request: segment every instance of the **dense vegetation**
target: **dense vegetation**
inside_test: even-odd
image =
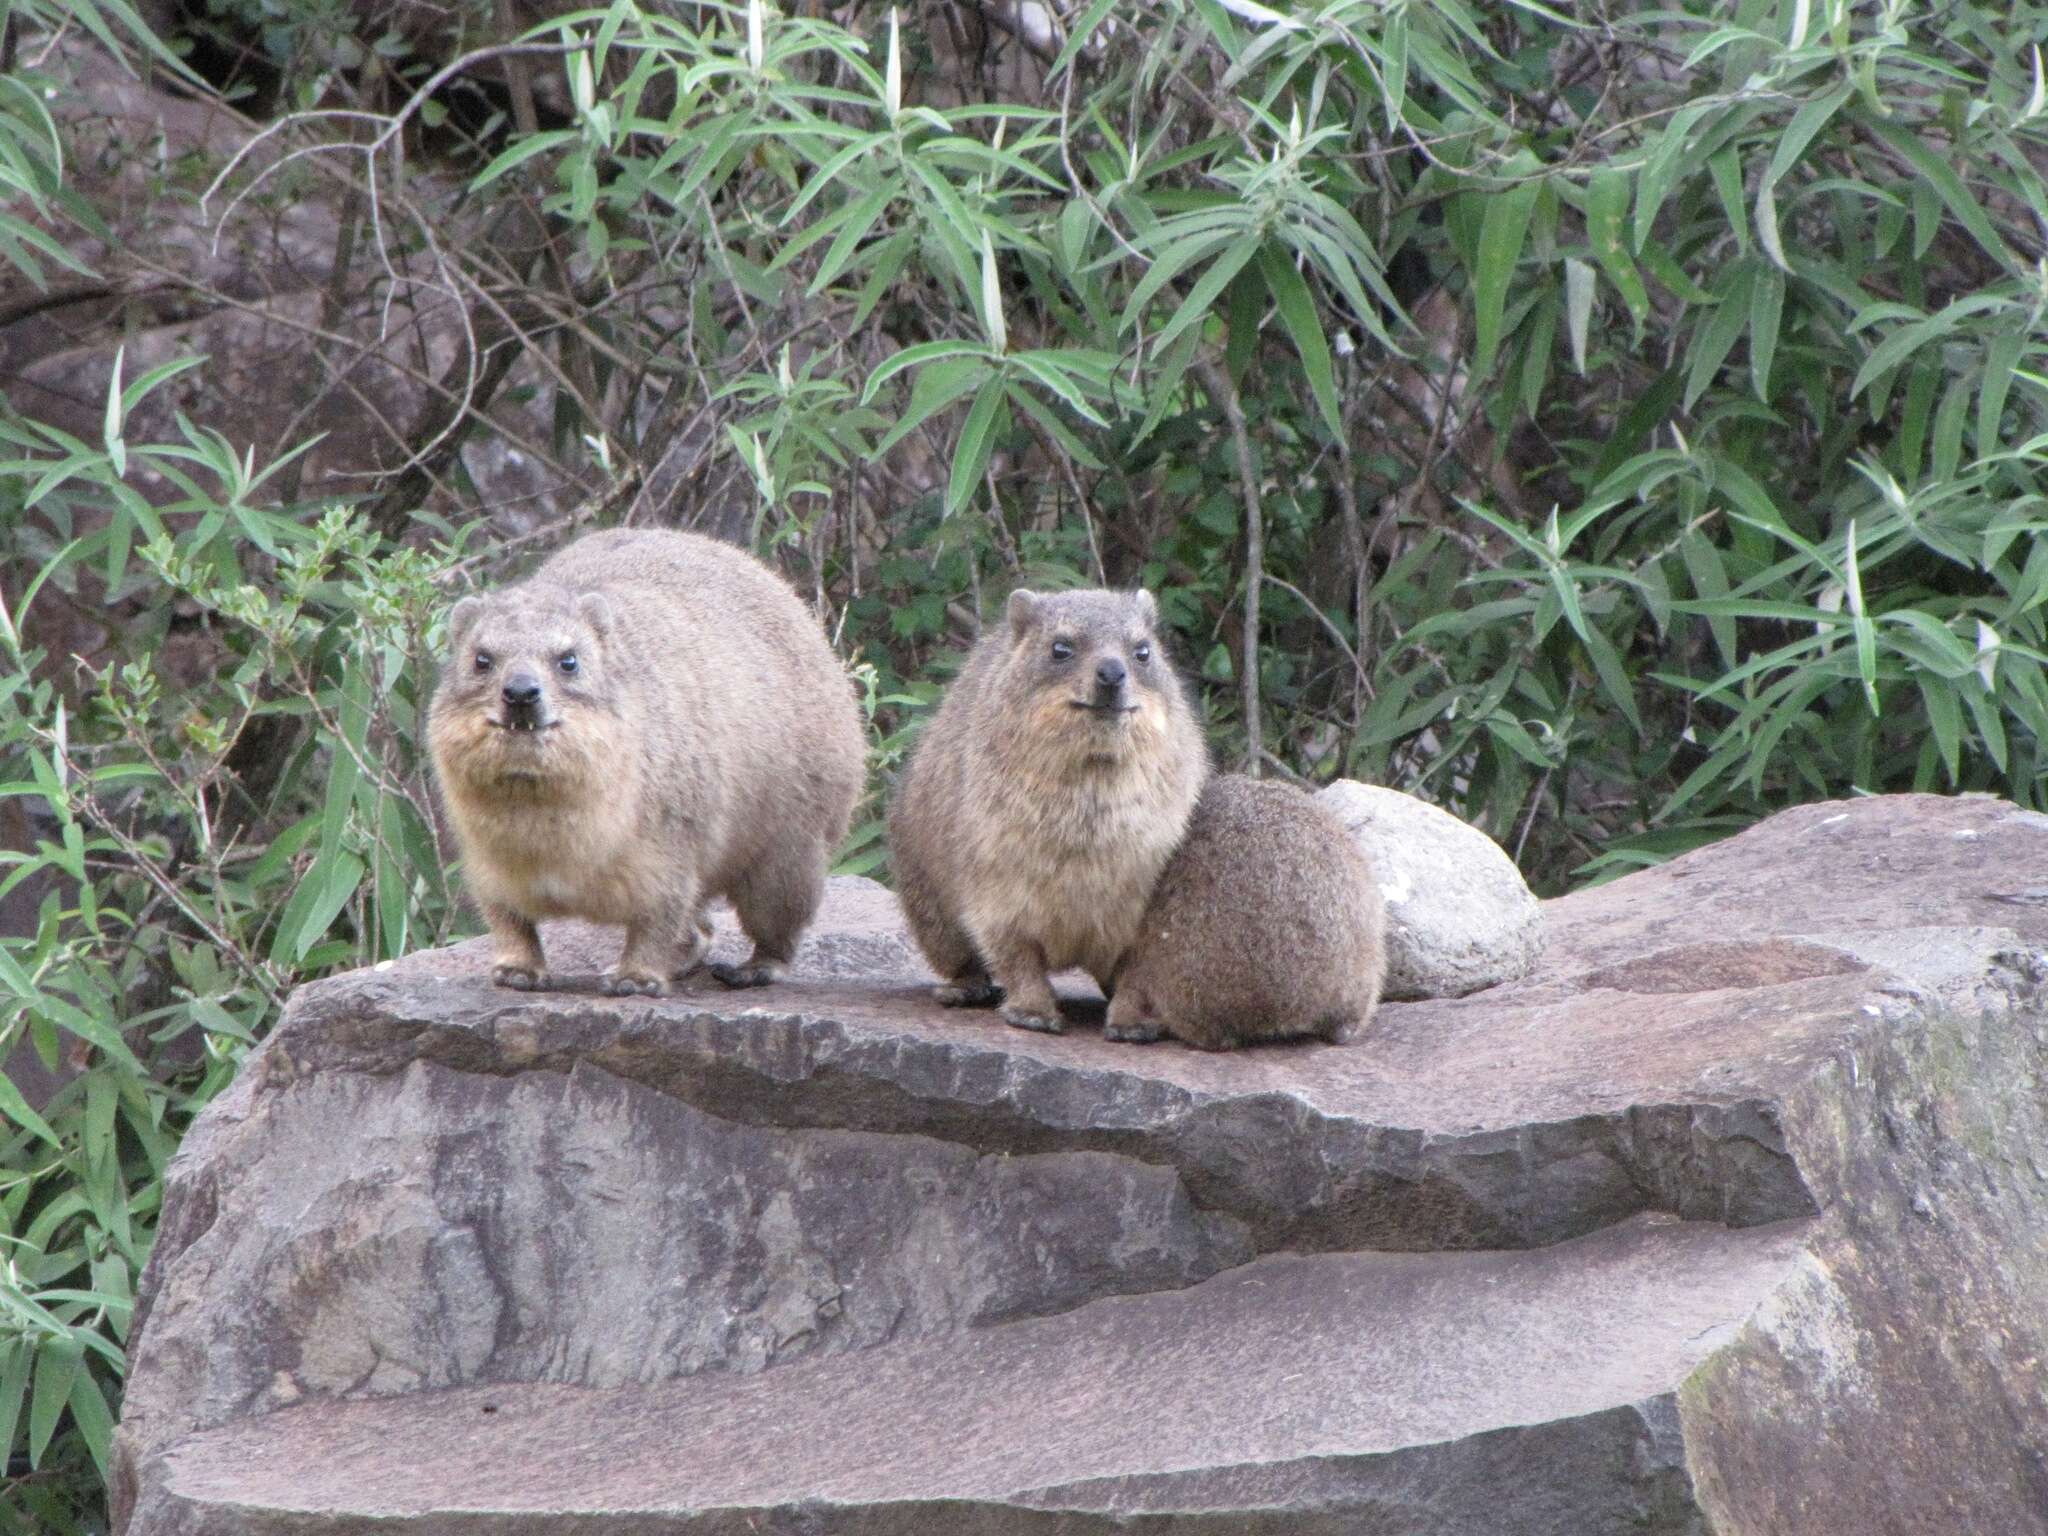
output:
[[[650,3],[554,13],[485,3],[192,0],[139,14],[124,0],[0,0],[0,344],[23,334],[0,405],[0,1058],[0,1528],[97,1529],[132,1298],[170,1152],[300,979],[439,942],[458,930],[416,739],[439,613],[462,585],[500,576],[576,529],[630,515],[748,539],[790,571],[859,670],[875,729],[877,793],[975,621],[1007,586],[1141,582],[1157,588],[1223,760],[1318,780],[1343,773],[1417,791],[1482,825],[1550,892],[1669,856],[1803,798],[1919,788],[2042,798],[2048,262],[2048,8],[2031,4],[1695,0],[1673,5],[1221,0],[876,6]],[[163,100],[219,99],[204,137],[140,143],[105,102],[125,67]],[[277,360],[201,356],[181,324],[211,312],[255,313],[290,336]],[[62,344],[92,388],[81,427],[21,352]],[[872,814],[843,863],[886,875]],[[250,282],[266,257],[307,303]],[[525,500],[491,494],[504,465],[524,466]]]

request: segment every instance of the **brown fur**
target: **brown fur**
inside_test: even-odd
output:
[[[783,580],[746,552],[700,535],[658,530],[615,530],[591,534],[558,551],[526,583],[458,604],[449,621],[450,657],[431,708],[429,738],[437,778],[463,857],[466,882],[495,939],[498,982],[523,989],[546,984],[536,919],[565,916],[626,926],[625,952],[603,982],[606,991],[658,993],[699,961],[711,931],[705,904],[728,896],[755,951],[745,966],[713,968],[729,985],[759,985],[779,976],[820,901],[828,858],[845,831],[864,779],[864,739],[849,682],[814,617]],[[525,713],[508,705],[504,691],[517,677],[538,682],[539,701]],[[543,729],[506,728],[536,718]]]
[[[1344,1038],[1366,1027],[1376,1007],[1385,972],[1384,905],[1369,858],[1335,817],[1297,789],[1233,774],[1212,778],[1195,810],[1184,841],[1161,875],[1110,1007],[1104,1035],[1111,1039],[1149,1042],[1167,1033],[1202,1049],[1216,1050],[1289,1037]]]
[[[1095,591],[1042,595],[1019,591],[1009,601],[1006,624],[985,634],[924,733],[889,812],[892,864],[909,926],[944,983],[935,995],[952,1006],[1006,1000],[1002,1017],[1019,1026],[1056,1032],[1061,1027],[1048,973],[1079,966],[1110,987],[1137,928],[1153,883],[1179,839],[1209,768],[1201,730],[1157,637],[1156,607],[1150,594]],[[1103,683],[1103,668],[1126,674],[1112,686]],[[1071,647],[1071,657],[1055,659],[1054,645]]]

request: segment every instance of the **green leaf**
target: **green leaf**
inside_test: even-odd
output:
[[[1476,267],[1472,274],[1475,294],[1475,338],[1471,371],[1475,381],[1489,375],[1499,346],[1507,291],[1512,284],[1542,182],[1531,178],[1487,197],[1480,230]]]
[[[933,415],[976,389],[990,374],[992,366],[988,359],[978,353],[972,355],[947,357],[923,367],[917,375],[907,408],[892,428],[876,445],[875,455],[879,457]]]
[[[1764,186],[1775,185],[1799,160],[1812,140],[1853,92],[1853,85],[1843,84],[1823,96],[1809,101],[1800,108],[1782,134],[1764,175]]]
[[[1968,375],[1959,374],[1951,378],[1936,412],[1932,434],[1932,451],[1931,472],[1937,481],[1948,481],[1954,477],[1960,464],[1962,441],[1972,382]]]
[[[1923,676],[1916,680],[1931,729],[1951,787],[1958,787],[1960,782],[1961,744],[1961,711],[1953,691],[1939,680]]]
[[[1341,436],[1344,429],[1339,405],[1331,351],[1307,283],[1294,266],[1285,247],[1270,240],[1259,248],[1260,270],[1303,365],[1311,390],[1333,438]]]
[[[2001,444],[2001,421],[2014,373],[2029,341],[2028,333],[2018,328],[1995,335],[1986,347],[1983,377],[1979,391],[1976,418],[1976,448],[1980,458],[1996,452]]]
[[[0,1461],[11,1460],[23,1404],[26,1399],[35,1351],[29,1336],[17,1336],[0,1344]]]
[[[1004,396],[1002,379],[998,376],[991,378],[982,386],[970,408],[955,450],[946,499],[946,513],[951,516],[963,506],[981,480],[991,452],[993,431]]]
[[[126,447],[123,435],[124,418],[122,388],[122,371],[125,354],[125,343],[118,347],[111,371],[103,421],[103,445],[116,475],[126,477]]]
[[[1624,221],[1631,197],[1632,177],[1625,171],[1605,168],[1594,174],[1587,188],[1585,214],[1587,234],[1594,257],[1622,297],[1633,321],[1635,338],[1639,343],[1649,311],[1648,296],[1625,241]]]
[[[114,1418],[90,1369],[80,1368],[73,1375],[68,1398],[74,1420],[103,1482],[109,1475]]]
[[[1858,672],[1872,716],[1880,714],[1879,698],[1876,689],[1876,650],[1874,625],[1867,612],[1861,582],[1858,557],[1856,520],[1852,518],[1847,525],[1844,566],[1847,607],[1852,617]]]
[[[1759,187],[1756,204],[1756,219],[1758,240],[1770,262],[1781,271],[1789,272],[1791,268],[1782,245],[1774,185],[1766,180]]]
[[[1204,272],[1180,303],[1173,317],[1152,339],[1155,352],[1171,345],[1173,339],[1187,329],[1209,318],[1215,301],[1224,288],[1255,255],[1262,244],[1256,236],[1246,236],[1228,247]]]
[[[1593,268],[1572,257],[1564,261],[1567,332],[1575,370],[1581,376],[1585,375],[1588,335],[1594,299],[1595,280]]]
[[[21,1127],[32,1132],[52,1147],[62,1150],[62,1143],[56,1132],[29,1104],[9,1076],[0,1073],[0,1113]],[[0,1442],[0,1451],[4,1451],[4,1442]]]
[[[554,130],[539,133],[520,139],[493,159],[471,182],[471,191],[479,191],[528,160],[554,149],[573,144],[579,139],[578,133],[572,130]]]
[[[1684,408],[1689,411],[1718,374],[1734,344],[1750,321],[1750,303],[1757,269],[1753,260],[1735,264],[1717,286],[1718,305],[1706,325],[1695,334],[1683,399]]]
[[[1915,169],[1978,244],[2010,271],[2020,263],[1998,234],[1985,213],[1950,164],[1954,149],[1938,154],[1917,135],[1900,124],[1859,111],[1860,127],[1888,143]]]
[[[1639,740],[1644,736],[1645,730],[1625,665],[1614,644],[1599,629],[1593,628],[1582,637],[1589,656],[1601,681],[1603,690],[1631,723]]]
[[[870,373],[860,397],[860,404],[870,404],[883,384],[902,370],[947,358],[966,356],[989,360],[991,355],[981,343],[961,340],[935,340],[900,349],[887,358]]]
[[[1750,340],[1749,345],[1752,380],[1757,398],[1768,404],[1771,370],[1777,346],[1785,292],[1785,277],[1776,267],[1768,267],[1759,271],[1751,293],[1749,325]]]
[[[1233,228],[1175,241],[1158,254],[1136,286],[1119,322],[1119,330],[1128,330],[1152,299],[1185,268],[1229,246],[1241,228],[1233,220]],[[1256,246],[1255,240],[1248,242],[1239,238],[1239,247],[1247,247],[1237,265],[1241,267]]]
[[[69,1399],[73,1380],[83,1366],[83,1346],[72,1336],[47,1339],[35,1352],[35,1365],[29,1417],[28,1457],[31,1470],[38,1467],[58,1424],[60,1416]]]
[[[352,853],[340,852],[317,860],[304,876],[286,906],[270,950],[272,960],[297,965],[327,934],[327,930],[359,886],[366,872],[363,861]]]
[[[2008,763],[2008,744],[1997,696],[1989,691],[1965,684],[1961,690],[1964,702],[1969,709],[1986,753],[2000,772],[2006,771]]]
[[[1747,255],[1749,244],[1749,232],[1740,161],[1734,148],[1729,146],[1709,157],[1709,171],[1729,223],[1736,236],[1739,250]]]

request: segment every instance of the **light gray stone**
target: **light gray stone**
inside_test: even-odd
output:
[[[1544,950],[1542,909],[1512,861],[1491,838],[1442,809],[1398,791],[1342,779],[1322,789],[1315,797],[1342,820],[1373,860],[1387,905],[1388,970],[1384,994],[1389,999],[1458,997],[1528,975]]]

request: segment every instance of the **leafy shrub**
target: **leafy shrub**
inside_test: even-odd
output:
[[[570,15],[532,34],[564,49],[575,121],[512,141],[476,178],[483,190],[527,177],[600,271],[624,282],[654,253],[682,252],[745,309],[746,335],[713,331],[707,350],[753,369],[725,388],[727,445],[757,490],[756,531],[804,546],[867,460],[888,466],[922,439],[947,455],[912,503],[877,516],[908,590],[848,611],[911,676],[985,584],[1066,571],[1163,583],[1229,752],[1313,775],[1360,772],[1445,799],[1515,847],[1542,886],[1655,860],[1800,798],[1855,790],[1993,786],[2032,804],[2040,777],[2039,466],[2042,187],[2033,166],[2046,121],[2027,19],[1973,5],[1919,20],[1900,5],[1778,3],[1633,13],[1524,5],[1481,20],[1456,2],[1386,9],[1349,0],[1276,12],[1173,0],[1128,11],[1093,5],[1041,49],[1042,98],[925,105],[904,85],[919,49],[893,13],[860,12],[856,30],[751,4],[656,17],[626,3]]]
[[[54,1532],[88,1521],[98,1490],[80,1479],[84,1462],[104,1475],[133,1288],[154,1232],[164,1167],[190,1117],[224,1086],[297,980],[444,941],[453,915],[415,745],[446,555],[387,550],[339,508],[310,525],[254,504],[258,486],[227,442],[195,431],[179,446],[130,446],[120,435],[122,409],[162,376],[115,395],[103,445],[56,442],[28,422],[0,422],[16,456],[3,469],[22,488],[9,557],[40,571],[0,630],[0,759],[9,766],[0,794],[28,807],[34,849],[1,854],[0,894],[40,891],[33,935],[0,942],[0,1058],[31,1050],[57,1088],[37,1112],[8,1078],[0,1085],[0,1442],[17,1460],[0,1515]],[[21,640],[34,603],[82,599],[96,586],[143,602],[125,638],[133,655],[80,678]],[[188,677],[169,677],[165,656],[182,609],[207,616]],[[131,493],[125,477],[154,473],[180,486],[184,499],[158,510]]]

